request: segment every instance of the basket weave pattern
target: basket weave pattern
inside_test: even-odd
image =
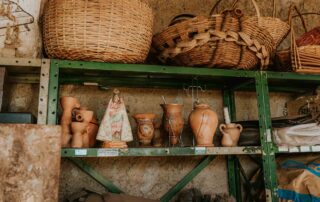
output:
[[[151,43],[153,28],[153,16],[152,9],[147,5],[137,0],[49,0],[44,15],[44,27],[43,31],[44,45],[46,52],[50,58],[54,58],[76,60],[103,61],[107,62],[138,63],[142,62],[146,59]]]

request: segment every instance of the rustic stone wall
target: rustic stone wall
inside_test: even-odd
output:
[[[142,196],[149,198],[159,198],[173,185],[199,162],[200,158],[173,157],[167,158],[116,158],[94,159],[85,159],[88,163],[126,192],[133,195]],[[168,100],[181,102],[185,104],[184,116],[186,121],[191,108],[191,100],[182,89],[176,90],[134,89],[127,89],[121,88],[127,106],[129,111],[130,121],[134,127],[134,123],[131,114],[149,111],[155,112],[160,118],[161,114],[161,109],[158,104],[162,102],[160,95],[165,95]],[[155,18],[154,33],[158,32],[168,25],[171,19],[178,14],[185,13],[189,13],[197,15],[207,15],[216,0],[143,0],[148,2],[154,10]],[[228,193],[226,167],[224,157],[219,157],[207,167],[207,168],[190,183],[187,187],[195,187],[199,188],[206,193]],[[16,84],[12,84],[8,93],[5,97],[5,111],[30,111],[36,116],[39,85]],[[83,187],[90,187],[98,190],[103,191],[102,186],[97,183],[66,160],[63,160],[61,165],[60,200]],[[97,112],[100,119],[104,112],[105,108],[112,91],[101,91],[94,87],[69,86],[62,86],[61,95],[70,95],[78,97],[83,105],[85,105]],[[245,93],[241,92],[236,94],[237,120],[247,120],[257,118],[257,105],[254,93]],[[222,100],[219,91],[209,91],[201,95],[204,101],[209,103],[214,110],[218,113],[220,120],[222,120]],[[271,110],[272,116],[281,116],[284,103],[292,97],[289,95],[285,94],[271,93]],[[308,11],[313,12],[318,10],[318,0],[312,0],[304,1],[302,0],[291,0],[297,3],[302,12]],[[277,10],[276,15],[283,19],[287,18],[289,0],[275,0],[277,3]],[[272,12],[272,1],[268,0],[259,0],[258,3],[260,7],[262,16],[270,16]],[[250,0],[240,0],[240,6],[245,13],[249,15],[254,15],[255,13]],[[306,16],[307,24],[309,29],[318,24],[319,16]],[[224,0],[219,8],[220,11],[226,8],[233,0]],[[298,35],[302,33],[302,28],[296,18],[296,29]],[[280,49],[288,46],[289,42],[287,39]]]

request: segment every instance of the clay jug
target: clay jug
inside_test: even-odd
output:
[[[72,112],[75,109],[80,108],[80,104],[78,100],[74,97],[70,97],[64,96],[60,98],[60,103],[63,111],[60,122],[62,129],[61,143],[62,147],[68,147],[70,146],[70,142],[72,137],[71,132]]]
[[[170,144],[172,145],[176,145],[178,142],[182,133],[183,128],[184,124],[184,120],[182,115],[182,111],[183,105],[181,104],[177,104],[171,103],[173,104],[161,104],[162,109],[163,107],[164,115],[164,127],[166,131],[169,135]]]
[[[154,147],[161,147],[163,144],[163,139],[160,127],[160,121],[155,121],[154,124],[154,136],[152,142]]]
[[[228,124],[221,124],[219,128],[220,128],[220,130],[223,135],[221,143],[222,146],[229,147],[233,147],[237,146],[240,136],[241,131],[242,133],[243,127],[239,124],[232,123]]]
[[[214,136],[218,125],[218,117],[216,113],[212,110],[210,109],[209,105],[205,104],[197,104],[196,106],[195,104],[195,109],[190,113],[189,118],[189,123],[194,135],[196,140],[197,146],[201,146],[205,147],[210,146],[214,146],[213,141]]]
[[[135,118],[137,125],[137,131],[138,139],[141,145],[143,146],[147,146],[151,145],[151,142],[154,136],[154,121],[156,117],[156,115],[151,113],[149,114],[137,114],[133,116]]]
[[[71,128],[73,133],[71,145],[72,148],[82,148],[84,146],[83,141],[83,137],[86,132],[87,126],[87,124],[83,122],[72,122],[71,124]]]
[[[94,116],[94,112],[92,111],[87,110],[83,109],[79,109],[81,110],[77,110],[76,115],[76,120],[80,122],[82,122],[86,124],[86,131],[83,135],[83,147],[85,148],[89,148],[89,139],[88,128],[89,124],[93,118]]]

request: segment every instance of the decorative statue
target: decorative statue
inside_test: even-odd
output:
[[[126,148],[128,147],[126,142],[129,142],[133,140],[133,137],[131,128],[128,117],[123,99],[120,96],[120,92],[118,89],[114,89],[112,99],[110,100],[104,116],[100,125],[97,137],[97,140],[103,141],[103,148]]]

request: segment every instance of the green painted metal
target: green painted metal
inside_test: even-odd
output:
[[[191,156],[214,155],[219,155],[242,154],[261,154],[261,149],[258,147],[254,147],[248,146],[246,147],[202,147],[178,147],[156,148],[132,148],[122,149],[100,148],[82,148],[78,149],[68,148],[63,148],[61,152],[61,157],[103,157],[126,156]]]
[[[74,158],[70,158],[68,159],[72,162],[82,170],[94,179],[103,186],[110,192],[115,193],[123,193],[123,191],[114,185],[111,181],[107,180],[104,176],[101,175],[97,172],[90,166],[86,163],[80,159]]]
[[[196,176],[207,166],[209,165],[211,161],[215,159],[215,156],[207,156],[192,170],[185,176],[174,186],[164,195],[160,198],[161,202],[167,202],[171,199],[180,191]]]
[[[305,74],[289,72],[273,72],[267,71],[269,72],[263,72],[263,74],[267,75],[267,78],[270,79],[279,79],[294,80],[311,81],[320,81],[320,75],[312,74]]]
[[[88,71],[88,70],[103,71],[113,71],[129,73],[141,73],[148,74],[146,73],[157,74],[163,74],[180,75],[203,76],[208,76],[235,77],[254,78],[256,72],[252,71],[243,71],[222,69],[206,68],[199,68],[195,69],[194,67],[184,67],[156,65],[134,64],[117,64],[98,62],[69,61],[67,60],[53,60],[53,63],[64,69],[77,69],[81,70],[82,69]]]
[[[54,60],[51,60],[50,71],[49,89],[48,102],[48,112],[47,110],[48,117],[47,115],[48,124],[53,124],[53,125],[57,124],[57,113],[58,103],[59,79],[59,67]]]
[[[276,169],[275,154],[272,150],[273,145],[271,135],[271,120],[270,109],[269,96],[267,76],[266,72],[257,72],[256,83],[256,89],[258,103],[259,119],[260,134],[261,146],[263,154],[262,153],[263,165],[264,177],[266,193],[267,201],[271,201],[275,202],[278,201],[277,196],[277,184]]]

